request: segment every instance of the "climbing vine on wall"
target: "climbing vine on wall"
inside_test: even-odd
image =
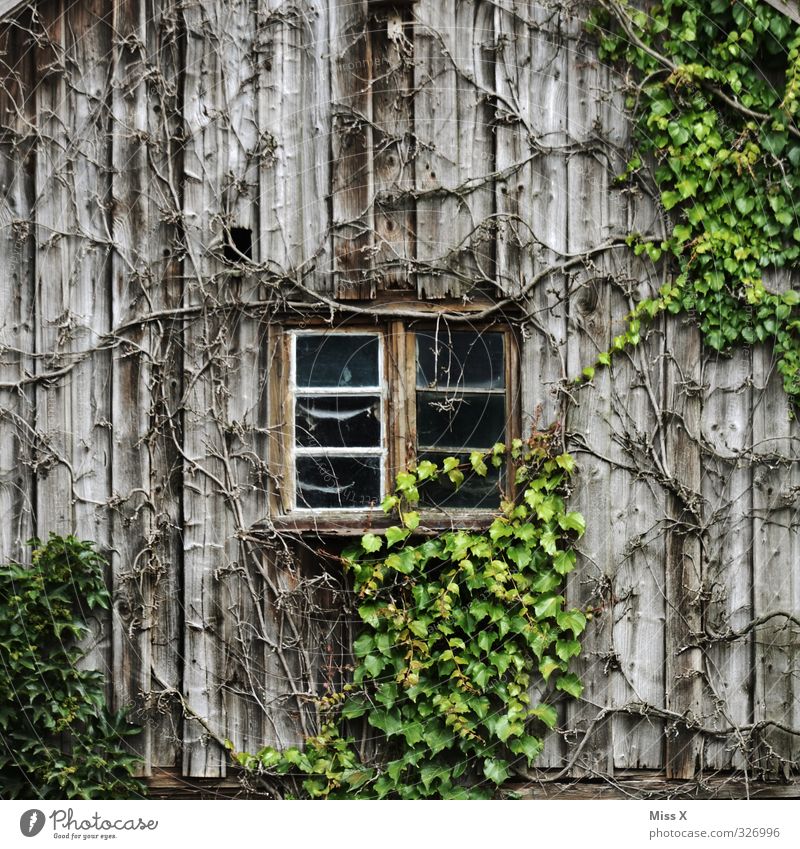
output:
[[[487,463],[502,467],[510,458],[518,493],[484,531],[452,530],[433,536],[420,535],[420,515],[417,508],[426,486],[436,480],[460,486],[465,475],[456,458],[446,458],[440,466],[426,460],[398,476],[396,490],[383,501],[384,512],[397,514],[399,522],[382,533],[368,533],[343,553],[344,564],[352,575],[363,629],[354,644],[355,666],[352,683],[321,701],[321,734],[306,741],[305,747],[237,755],[238,762],[252,773],[287,784],[296,793],[313,797],[477,798],[492,796],[509,778],[515,764],[529,765],[543,749],[542,733],[555,726],[557,714],[549,699],[557,690],[578,698],[583,686],[567,665],[580,651],[579,638],[592,612],[565,608],[564,581],[577,559],[571,543],[584,533],[584,518],[565,507],[574,460],[560,449],[558,432],[536,434],[526,443],[516,439],[509,451],[500,443],[489,454],[473,453],[470,466],[479,476],[487,474]],[[365,757],[353,738],[345,738],[340,724],[364,717],[377,738],[374,755]],[[540,703],[531,703],[530,690],[535,683],[544,694]]]
[[[635,150],[620,181],[635,181],[654,159],[654,175],[664,210],[671,212],[674,223],[669,237],[660,242],[631,237],[637,255],[646,253],[654,262],[669,257],[677,268],[673,279],[665,283],[656,297],[643,301],[632,314],[626,332],[615,339],[611,351],[600,356],[598,364],[607,365],[613,353],[639,341],[641,323],[664,311],[695,316],[707,344],[720,352],[739,344],[772,343],[786,392],[800,401],[800,291],[777,291],[764,282],[767,269],[796,269],[800,255],[800,129],[797,124],[800,92],[800,28],[766,3],[753,0],[668,0],[646,12],[613,0],[601,0],[592,27],[600,33],[601,58],[619,63],[628,75],[630,89],[628,105],[636,114]]]

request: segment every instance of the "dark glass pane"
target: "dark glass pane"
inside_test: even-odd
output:
[[[452,508],[470,508],[497,511],[501,500],[501,484],[504,479],[503,468],[497,469],[488,463],[487,475],[482,477],[474,473],[471,469],[468,455],[452,455],[436,452],[427,452],[420,455],[420,459],[429,459],[441,468],[443,460],[446,456],[457,456],[461,463],[460,467],[465,476],[464,480],[460,487],[456,490],[447,478],[443,477],[441,482],[430,481],[419,487],[422,505],[439,507],[445,510]]]
[[[297,397],[295,405],[295,443],[303,447],[377,447],[381,445],[380,398],[375,396],[345,396]]]
[[[379,370],[378,361],[379,341],[377,336],[353,334],[334,333],[330,334],[296,335],[296,383],[298,387],[379,386]]]
[[[503,442],[505,437],[505,394],[470,394],[456,395],[439,392],[417,392],[417,427],[418,445],[423,448],[437,447],[448,448],[454,451],[468,448],[477,449],[488,449],[498,442]]]
[[[297,506],[301,508],[337,508],[346,509],[367,507],[380,501],[381,479],[381,457],[318,457],[298,456],[296,460],[296,488]]]
[[[421,331],[416,333],[417,352],[417,388],[501,388],[505,387],[504,334],[499,332],[449,332],[445,330],[437,333],[433,331]]]

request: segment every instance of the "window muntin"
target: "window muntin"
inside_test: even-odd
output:
[[[291,344],[290,394],[292,401],[292,445],[294,457],[294,508],[300,510],[362,510],[378,504],[383,497],[387,455],[385,416],[385,382],[383,378],[383,340],[380,333],[349,331],[293,331]]]

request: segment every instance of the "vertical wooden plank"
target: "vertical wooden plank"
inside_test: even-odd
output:
[[[245,538],[250,526],[266,515],[265,482],[262,465],[266,456],[264,430],[266,378],[262,371],[265,327],[257,317],[234,310],[220,325],[222,362],[214,414],[219,432],[215,439],[221,461],[220,471],[228,496],[217,508],[229,511],[224,570],[219,579],[222,615],[219,651],[224,703],[225,733],[239,751],[253,751],[264,745],[267,724],[264,675],[266,642],[271,638],[264,615],[264,593],[261,556]],[[257,223],[262,134],[259,118],[257,81],[264,68],[259,68],[261,37],[258,33],[258,8],[247,0],[225,5],[218,31],[225,36],[219,49],[220,109],[226,113],[226,126],[220,126],[220,151],[225,159],[225,174],[221,200],[226,223],[255,230]],[[258,300],[262,289],[258,275],[250,273],[249,263],[242,259],[235,272],[217,277],[226,301],[245,302]],[[294,167],[303,168],[310,140],[299,133],[285,154]],[[304,42],[309,36],[306,20],[298,14],[280,15],[288,19],[283,34],[298,31]],[[301,128],[306,128],[307,116],[302,112],[294,119]],[[293,186],[307,186],[307,178],[298,178]],[[314,233],[306,233],[299,243],[305,245]],[[267,192],[261,187],[261,198],[266,201]]]
[[[43,372],[64,368],[63,377],[37,387],[37,427],[41,434],[40,476],[37,485],[37,531],[44,537],[51,531],[93,540],[100,551],[109,552],[110,536],[105,512],[110,496],[110,357],[102,342],[110,327],[107,208],[109,188],[107,172],[107,107],[104,96],[108,73],[110,32],[101,0],[90,0],[80,4],[48,3],[40,9],[44,34],[38,44],[37,126],[39,131],[36,172],[36,215],[37,249],[36,267],[38,368]],[[88,667],[105,671],[110,668],[109,622],[96,619],[84,662]]]
[[[660,480],[666,443],[659,411],[663,404],[663,326],[658,322],[642,331],[642,340],[637,348],[615,358],[611,373],[613,413],[604,443],[597,443],[612,461],[610,476],[610,557],[612,580],[603,597],[603,617],[612,620],[611,640],[602,672],[608,677],[613,707],[642,705],[643,719],[620,713],[611,719],[615,769],[663,769],[663,721],[648,712],[646,706],[664,709],[664,626],[666,617],[664,591],[664,524],[666,495]],[[636,299],[651,295],[662,284],[661,270],[636,262],[631,269],[626,256],[619,271],[639,282],[635,289]],[[627,307],[617,294],[612,301],[612,336],[622,331]]]
[[[163,571],[155,549],[159,520],[158,510],[152,499],[149,436],[153,406],[151,392],[155,374],[153,348],[159,342],[148,325],[134,322],[162,297],[152,278],[160,269],[164,233],[160,232],[158,207],[153,204],[148,148],[152,126],[145,83],[149,58],[147,4],[133,0],[117,0],[113,14],[114,45],[113,50],[111,155],[112,171],[111,229],[114,245],[112,260],[112,326],[125,326],[124,341],[113,350],[112,377],[112,412],[113,442],[111,460],[113,499],[112,523],[114,544],[112,562],[114,581],[114,695],[117,708],[135,705],[144,730],[133,742],[144,759],[143,770],[146,775],[152,774],[154,741],[163,749],[167,741],[158,732],[163,716],[150,708],[153,669],[152,640],[160,610],[154,596]],[[175,675],[163,676],[175,685]],[[174,752],[166,761],[174,762]]]
[[[326,0],[306,0],[300,3],[289,3],[284,0],[270,0],[257,5],[256,81],[259,140],[259,226],[256,240],[260,261],[270,273],[292,280],[297,278],[314,290],[332,292],[330,231],[331,117],[330,67],[331,55],[329,4]]]
[[[226,544],[231,534],[224,502],[224,471],[215,448],[218,436],[216,415],[219,381],[218,365],[225,337],[215,317],[204,311],[185,328],[183,451],[185,461],[183,485],[184,642],[183,696],[192,712],[213,728],[224,728],[222,686],[224,678],[219,643],[223,618],[218,571],[226,567]],[[221,244],[220,189],[229,140],[224,126],[218,126],[224,115],[226,83],[221,74],[221,52],[225,45],[223,4],[192,4],[182,8],[187,41],[184,80],[184,112],[185,126],[183,206],[187,254],[183,265],[186,282],[184,304],[201,308],[208,304],[214,274],[223,271],[220,255],[212,253],[211,246]],[[184,724],[183,773],[190,776],[225,776],[226,755],[210,737],[202,721],[186,718]]]
[[[497,91],[507,106],[501,108],[503,118],[496,126],[496,170],[504,176],[495,185],[498,226],[496,247],[498,288],[503,294],[524,290],[535,274],[558,262],[567,249],[567,213],[568,191],[566,159],[557,153],[532,159],[533,136],[542,135],[554,140],[565,139],[568,121],[568,51],[559,50],[550,11],[540,4],[504,1],[495,8],[494,29],[498,53],[495,71]],[[545,428],[563,419],[559,386],[566,373],[566,281],[563,275],[555,274],[544,277],[530,292],[525,303],[534,320],[527,324],[528,336],[523,343],[521,359],[523,425],[522,435],[527,437],[532,427]],[[561,766],[565,752],[561,736],[550,734],[538,763],[542,767]],[[528,15],[536,25],[527,26]]]
[[[372,63],[373,163],[375,201],[374,216],[375,240],[374,261],[376,285],[382,289],[408,289],[411,284],[411,265],[414,255],[414,206],[411,194],[414,188],[414,153],[412,91],[415,43],[408,10],[399,11],[394,7],[382,7],[375,11],[369,21]]]
[[[540,4],[505,2],[495,11],[495,39],[499,49],[496,67],[497,93],[518,110],[522,120],[514,122],[506,107],[496,127],[496,168],[499,175],[508,174],[507,179],[499,178],[495,186],[498,228],[496,242],[498,287],[501,292],[521,291],[536,273],[559,261],[567,249],[567,171],[565,158],[557,153],[530,160],[532,135],[541,135],[554,141],[565,140],[568,117],[568,52],[558,50],[551,10]],[[566,280],[562,274],[547,275],[530,292],[525,302],[533,319],[528,324],[522,354],[523,436],[534,425],[544,428],[563,418],[558,386],[566,374]],[[527,27],[526,14],[530,13],[535,26]],[[532,238],[531,251],[524,248]]]
[[[800,559],[800,509],[797,498],[800,481],[800,427],[790,417],[789,405],[775,361],[767,345],[753,349],[753,450],[757,461],[753,477],[753,613],[755,618],[766,617],[778,611],[785,611],[796,616],[800,606],[800,582],[796,567]],[[800,666],[800,643],[797,625],[779,616],[769,619],[754,632],[755,664],[754,722],[774,721],[794,728],[800,727],[800,695],[798,691],[798,670]],[[786,779],[796,770],[800,749],[798,737],[768,726],[760,735],[759,770],[768,776]]]
[[[569,606],[583,607],[607,605],[615,577],[613,504],[620,493],[612,490],[610,465],[604,459],[611,444],[611,371],[601,370],[592,384],[583,389],[568,414],[568,428],[590,443],[589,452],[579,454],[580,480],[570,506],[586,514],[587,532],[580,545],[581,559],[580,574],[571,576],[567,596]],[[596,774],[613,775],[612,724],[607,718],[596,724],[598,712],[611,704],[607,659],[613,651],[612,617],[605,615],[594,619],[582,638],[583,646],[579,674],[584,684],[583,702],[570,702],[567,706],[567,724],[581,734],[592,734],[580,758],[574,765],[571,773],[577,777]],[[610,348],[611,337],[612,291],[607,281],[590,270],[580,270],[568,278],[569,302],[567,372],[578,376],[584,366],[595,361],[598,352]],[[569,196],[567,249],[572,254],[602,242],[608,225],[607,175],[591,156],[578,154],[567,162]],[[593,121],[600,119],[591,93],[598,80],[597,70],[587,55],[572,54],[570,67],[569,134],[579,140],[590,134]]]
[[[494,7],[480,0],[445,0],[435,3],[420,3],[415,7],[414,128],[416,139],[415,175],[416,195],[416,254],[418,265],[417,284],[420,298],[457,297],[494,280],[494,187],[491,177],[495,168],[494,114],[488,93],[494,90]],[[515,137],[515,129],[508,128],[503,135],[501,150],[504,157],[502,168],[511,166],[519,152],[513,142],[523,146],[522,138]],[[509,67],[510,76],[497,81],[506,91],[518,69]],[[509,60],[514,54],[517,44],[510,47]],[[519,38],[528,38],[520,29]]]
[[[68,319],[62,286],[69,286],[71,255],[75,249],[60,231],[60,226],[69,219],[69,200],[67,188],[58,178],[68,144],[64,113],[67,81],[59,71],[64,62],[63,4],[54,0],[43,9],[42,32],[36,53],[36,118],[39,137],[37,148],[35,181],[36,185],[36,350],[42,355],[36,371],[48,371],[63,365],[56,350],[58,343],[58,321]],[[46,538],[48,532],[69,533],[74,530],[72,476],[67,457],[68,440],[72,432],[71,422],[66,418],[70,412],[67,392],[60,386],[50,388],[36,387],[37,426],[46,440],[37,465],[37,513],[39,533]]]
[[[699,443],[701,408],[701,341],[698,329],[676,319],[667,323],[666,349],[669,359],[666,374],[666,401],[667,471],[671,478],[672,492],[668,504],[668,527],[666,539],[666,707],[684,718],[667,727],[665,759],[667,778],[690,779],[702,767],[703,739],[688,726],[699,720],[702,710],[702,653],[699,647],[688,648],[702,628],[703,566],[700,533],[703,517],[701,493],[701,463]]]
[[[183,390],[182,323],[166,318],[149,324],[148,347],[150,362],[146,369],[150,405],[147,438],[149,479],[148,488],[151,506],[147,551],[151,572],[150,680],[147,707],[152,767],[176,767],[181,755],[182,712],[174,694],[181,692],[183,657],[183,617],[182,582],[183,578],[181,417],[180,409]],[[144,27],[146,71],[158,69],[158,74],[148,74],[151,83],[146,101],[148,129],[136,163],[147,167],[147,224],[152,242],[147,257],[146,282],[142,286],[143,301],[139,309],[172,311],[181,307],[183,293],[180,190],[179,180],[182,173],[182,78],[184,63],[185,36],[179,0],[147,0],[139,28]]]
[[[330,15],[332,134],[331,142],[333,241],[335,288],[337,296],[344,299],[374,298],[375,284],[372,274],[374,239],[373,204],[374,200],[372,87],[373,59],[368,24],[367,0],[331,0]]]
[[[4,305],[0,321],[0,484],[0,562],[25,559],[25,541],[34,535],[34,475],[32,464],[35,389],[23,383],[34,372],[34,272],[32,207],[34,199],[32,122],[34,65],[25,30],[31,22],[27,14],[19,26],[8,23],[0,33],[0,162],[0,303]]]
[[[752,464],[749,458],[753,437],[751,403],[752,363],[749,351],[736,351],[730,359],[712,353],[705,359],[702,382],[708,391],[703,400],[702,433],[704,445],[702,495],[707,508],[704,556],[706,572],[705,581],[709,598],[704,616],[704,628],[716,633],[743,628],[753,617],[752,549],[753,545],[752,500]],[[705,675],[708,689],[703,707],[704,723],[723,727],[748,725],[751,720],[754,679],[752,659],[753,634],[745,634],[740,640],[709,645],[706,650]],[[712,769],[742,769],[746,762],[737,739],[711,740],[706,743],[704,757],[706,767]]]

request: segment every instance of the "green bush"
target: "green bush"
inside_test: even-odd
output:
[[[85,652],[79,642],[89,631],[86,621],[93,611],[109,607],[109,594],[103,579],[104,560],[91,543],[52,535],[46,543],[32,539],[32,566],[13,564],[0,567],[0,799],[27,798],[112,799],[142,796],[145,788],[132,774],[139,760],[124,746],[123,738],[139,732],[124,721],[124,711],[113,715],[106,706],[102,672],[77,668]]]

